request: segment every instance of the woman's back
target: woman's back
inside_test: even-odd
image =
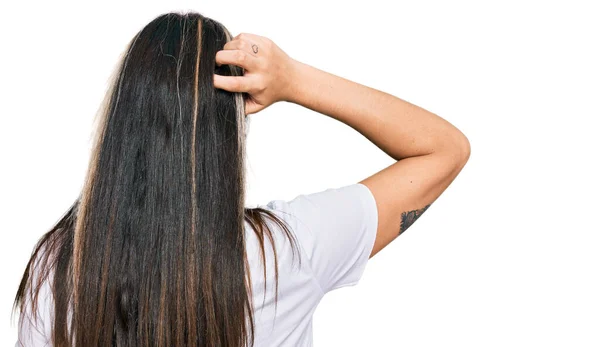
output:
[[[362,275],[374,243],[377,227],[377,211],[374,198],[366,186],[358,183],[310,194],[302,194],[289,201],[274,200],[260,206],[274,213],[289,225],[300,247],[300,253],[296,254],[277,223],[269,222],[269,227],[273,229],[273,240],[277,253],[278,284],[274,275],[275,264],[270,239],[261,240],[247,222],[246,227],[246,244],[252,287],[255,327],[255,346],[312,346],[312,319],[314,311],[324,294],[334,289],[356,284]],[[18,346],[44,346],[51,343],[51,328],[54,301],[51,296],[49,281],[45,281],[41,290],[37,311],[38,319],[26,315],[21,317]],[[266,249],[264,263],[261,254],[261,241]],[[266,282],[262,273],[267,270]],[[278,292],[277,301],[275,297],[276,284]]]

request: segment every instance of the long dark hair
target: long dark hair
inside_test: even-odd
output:
[[[221,23],[197,13],[166,13],[151,21],[130,42],[115,73],[99,115],[87,176],[81,194],[53,228],[42,237],[36,246],[22,278],[14,304],[22,313],[29,301],[35,319],[39,288],[45,280],[51,282],[54,316],[51,339],[55,346],[243,346],[253,343],[254,333],[252,291],[248,261],[246,257],[244,228],[247,221],[258,237],[266,279],[265,236],[271,241],[275,259],[275,284],[278,278],[277,255],[267,220],[273,221],[286,235],[298,256],[297,242],[284,220],[265,208],[245,208],[244,146],[247,126],[243,95],[213,88],[213,74],[242,76],[243,69],[229,65],[215,66],[215,55],[232,36]]]

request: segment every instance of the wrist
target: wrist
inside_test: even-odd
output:
[[[306,65],[290,57],[286,79],[286,88],[284,88],[282,95],[282,100],[285,101],[294,103],[299,104],[300,102],[299,96],[303,95],[302,94],[303,76],[306,73],[302,71],[306,68]]]

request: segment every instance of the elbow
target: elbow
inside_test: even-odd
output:
[[[471,146],[469,141],[467,137],[463,135],[462,135],[458,145],[458,149],[460,154],[459,157],[463,162],[464,163],[466,163],[470,157],[471,151]]]
[[[451,140],[446,141],[444,148],[447,158],[449,158],[455,168],[459,170],[462,169],[470,158],[471,146],[468,138],[461,133],[458,133],[457,135],[451,138]]]

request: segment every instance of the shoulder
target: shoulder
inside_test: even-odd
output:
[[[301,227],[307,227],[310,232],[310,222],[315,219],[319,219],[320,222],[332,221],[333,217],[346,216],[351,223],[356,221],[357,217],[365,217],[370,218],[365,222],[373,224],[377,222],[376,204],[375,199],[368,187],[361,183],[355,183],[339,187],[329,188],[309,193],[298,194],[291,199],[287,200],[279,199],[270,201],[261,207],[266,207],[271,210],[291,224]],[[334,221],[339,223],[344,221]]]
[[[289,200],[272,200],[267,205],[286,221],[290,225],[309,259],[313,273],[325,293],[331,290],[357,283],[362,274],[374,244],[377,230],[378,216],[375,199],[368,187],[360,183],[317,191],[310,193],[299,194]]]

